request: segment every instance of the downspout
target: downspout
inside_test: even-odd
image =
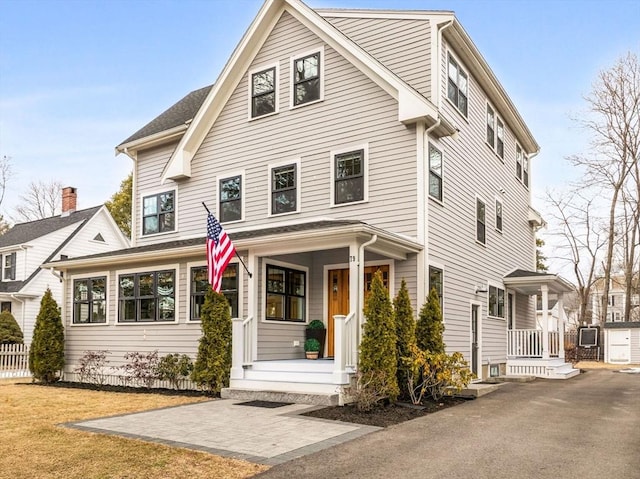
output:
[[[358,316],[359,320],[358,337],[358,344],[360,344],[361,337],[361,331],[363,324],[363,315],[364,301],[363,280],[364,256],[364,251],[366,247],[375,243],[378,238],[377,234],[373,234],[371,239],[359,246],[358,255],[358,279],[357,283],[358,287]]]
[[[537,236],[537,232],[542,228],[546,227],[546,223],[542,217],[542,223],[540,227],[534,229],[533,259],[533,270],[536,271],[537,269],[537,246],[536,242]],[[527,188],[529,192],[529,207],[531,207],[531,192],[532,190],[531,185],[531,181],[532,177],[531,172],[532,167],[531,160],[537,156],[540,152],[539,148],[538,150],[532,153],[528,157],[528,162],[529,172],[528,170],[529,178],[529,184]]]
[[[52,267],[53,268],[49,268],[49,270],[51,273],[53,275],[58,278],[60,282],[63,282],[64,278],[64,274],[63,272],[59,272]]]
[[[441,97],[440,86],[442,73],[439,66],[440,65],[442,49],[442,39],[443,31],[449,27],[453,24],[454,20],[452,19],[440,28],[438,31],[436,48],[437,48],[436,63],[437,67],[438,65],[435,85],[436,101],[436,106],[439,113],[441,102]]]

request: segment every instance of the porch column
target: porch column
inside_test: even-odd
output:
[[[565,358],[564,340],[565,330],[565,318],[563,306],[563,299],[564,293],[559,293],[557,302],[559,318],[558,324],[559,346],[559,352],[558,356],[561,360]]]
[[[349,246],[349,312],[355,312],[355,319],[358,325],[357,337],[357,341],[359,345],[361,329],[363,321],[362,311],[360,307],[360,297],[363,289],[361,285],[362,281],[364,258],[359,258],[359,244],[353,241]],[[337,347],[339,343],[335,342],[335,347]]]
[[[542,301],[542,355],[543,359],[549,359],[549,327],[548,320],[549,316],[548,305],[548,285],[541,285]]]
[[[346,366],[346,358],[347,348],[345,343],[346,339],[345,323],[346,315],[334,315],[334,361],[333,380],[334,384],[344,384],[348,383],[348,376],[345,370]]]
[[[243,367],[244,349],[243,318],[232,318],[232,364],[230,374],[230,379],[243,379],[244,371]]]

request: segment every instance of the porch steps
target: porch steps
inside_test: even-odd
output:
[[[245,380],[260,381],[273,381],[293,383],[331,384],[333,379],[333,370],[334,364],[332,360],[308,360],[283,361],[258,361],[245,368]]]
[[[571,378],[580,374],[580,369],[575,369],[571,363],[564,363],[564,364],[552,368],[550,372],[549,379],[567,379]]]

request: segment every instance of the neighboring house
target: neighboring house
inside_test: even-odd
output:
[[[30,344],[36,319],[45,290],[49,288],[59,305],[62,306],[63,298],[62,294],[63,288],[60,273],[50,268],[41,269],[41,265],[57,259],[68,258],[127,247],[129,243],[120,231],[106,208],[102,206],[76,211],[77,195],[75,188],[68,187],[63,189],[61,215],[39,220],[17,224],[0,237],[0,308],[11,312],[23,331],[25,343]],[[96,293],[101,289],[97,283],[94,287]],[[96,315],[100,310],[96,303]]]
[[[563,377],[576,373],[563,364],[562,343],[558,346],[547,331],[536,331],[535,295],[560,298],[571,286],[556,275],[535,273],[535,230],[544,222],[531,206],[530,161],[540,149],[516,108],[452,12],[423,11],[313,10],[298,0],[267,0],[214,85],[192,92],[116,147],[134,160],[132,248],[48,264],[65,273],[68,378],[85,350],[108,349],[112,366],[121,365],[126,351],[196,354],[201,331],[198,317],[207,285],[205,263],[206,204],[221,221],[252,275],[234,260],[228,268],[222,285],[234,315],[231,386],[224,395],[249,396],[263,390],[316,395],[297,399],[333,402],[350,380],[356,367],[365,291],[374,272],[380,269],[392,297],[405,279],[417,314],[432,286],[437,289],[443,306],[447,351],[461,351],[480,379],[501,372]],[[85,326],[74,315],[74,288],[88,277],[107,282],[108,315]],[[304,326],[312,319],[322,319],[328,327],[325,361],[303,361]]]
[[[611,363],[630,364],[628,363],[640,364],[640,293],[640,276],[635,275],[633,292],[630,299],[630,307],[627,321],[626,307],[627,297],[623,273],[613,274],[610,280],[607,304],[607,314],[603,322],[602,300],[605,281],[601,278],[595,281],[592,291],[592,306],[594,313],[594,318],[598,318],[604,329],[605,337],[605,362]]]

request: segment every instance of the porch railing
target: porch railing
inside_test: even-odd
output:
[[[507,353],[509,357],[517,358],[521,357],[528,358],[543,358],[543,331],[535,329],[529,330],[508,330],[508,349]],[[560,349],[560,336],[559,332],[548,332],[549,348],[549,357],[559,357]]]
[[[231,377],[235,379],[243,377],[243,366],[253,363],[253,357],[255,334],[255,325],[253,315],[244,319],[238,318],[232,318],[232,364]]]
[[[358,324],[355,313],[353,312],[347,316],[339,315],[334,316],[334,382],[338,384],[344,384],[348,382],[349,377],[349,373],[354,371],[357,364],[358,342]]]

